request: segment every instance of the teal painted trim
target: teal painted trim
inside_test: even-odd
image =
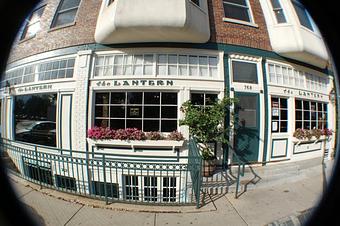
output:
[[[62,120],[62,115],[63,101],[63,97],[65,97],[69,96],[70,98],[70,103],[69,110],[70,108],[69,123],[69,148],[71,156],[72,156],[72,103],[73,97],[72,99],[72,94],[61,94],[60,97],[60,103],[59,116],[60,114],[59,124],[60,132],[59,130],[60,144],[61,148],[62,146],[62,134],[61,130],[62,124],[61,126]]]
[[[89,96],[92,95],[93,97],[94,93],[95,92],[90,92],[89,81],[89,76],[87,80],[86,93],[86,105],[85,103],[86,109],[86,124],[85,122],[86,136],[87,136],[88,127],[89,111]],[[93,57],[90,57],[89,64],[89,75],[92,70],[93,60],[94,60]],[[86,140],[85,150],[87,154],[88,152],[88,144]],[[91,103],[91,107],[92,105],[94,103]]]
[[[225,52],[223,57],[224,71],[224,76],[225,92],[225,96],[228,97],[230,96],[230,86],[229,67],[229,55],[226,53]],[[227,170],[228,166],[229,149],[229,145],[224,145],[223,148],[223,157],[222,168]],[[225,124],[224,126],[226,127],[230,125],[230,114],[226,115]],[[230,135],[229,131],[226,136],[227,136],[228,139]]]
[[[270,59],[274,59],[278,60],[292,63],[313,69],[322,73],[329,74],[333,75],[333,72],[327,69],[321,68],[311,65],[295,60],[283,57],[272,51],[265,50],[243,46],[233,45],[229,44],[215,43],[209,42],[201,44],[179,43],[138,43],[124,44],[104,45],[95,43],[91,43],[80,45],[59,49],[37,54],[11,63],[7,65],[7,70],[11,68],[19,66],[27,63],[44,59],[49,58],[61,56],[69,54],[74,54],[82,50],[89,50],[98,51],[111,50],[114,48],[139,48],[143,47],[150,48],[188,48],[201,49],[220,50],[226,53],[236,53],[248,55],[252,55]]]
[[[269,136],[269,119],[270,115],[268,111],[269,111],[269,100],[267,76],[266,64],[266,60],[264,58],[261,63],[262,63],[262,71],[263,79],[263,83],[264,107],[265,120],[264,125],[264,145],[263,150],[262,165],[266,165],[268,148]]]
[[[10,109],[11,109],[10,113],[12,117],[11,116],[11,123],[12,127],[10,129],[9,133],[11,137],[10,137],[13,141],[15,138],[15,134],[16,130],[15,132],[16,124],[16,117],[13,117],[15,114],[15,97],[11,97],[9,103],[10,101]],[[7,115],[6,116],[7,118]]]
[[[278,158],[287,157],[288,149],[288,138],[282,138],[280,139],[273,139],[272,142],[271,154],[271,158]],[[285,140],[286,142],[286,150],[284,155],[275,156],[273,155],[273,151],[274,141],[278,141],[279,140]]]

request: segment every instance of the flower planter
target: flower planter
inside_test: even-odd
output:
[[[204,177],[208,177],[212,176],[216,168],[216,159],[211,159],[213,160],[203,160],[202,172],[202,176]]]
[[[119,147],[125,146],[130,147],[133,149],[136,147],[170,147],[174,149],[174,148],[183,146],[184,140],[179,141],[171,140],[126,140],[106,139],[98,140],[87,138],[88,143],[95,146],[121,146]]]
[[[292,142],[295,144],[300,145],[300,144],[309,143],[315,143],[323,141],[326,141],[332,139],[329,137],[325,137],[327,136],[323,135],[321,136],[317,139],[318,138],[312,137],[309,141],[307,138],[303,139],[298,139],[294,137],[293,138]]]

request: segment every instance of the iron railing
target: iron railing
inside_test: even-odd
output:
[[[189,153],[188,158],[189,156],[189,162],[188,166],[191,166],[187,169],[189,170],[193,187],[194,194],[196,199],[196,207],[199,208],[200,202],[200,198],[202,182],[202,157],[198,148],[197,142],[193,139],[195,138],[190,138],[189,141]]]
[[[195,204],[200,208],[201,174],[201,169],[202,159],[198,151],[197,147],[193,146],[192,140],[189,143],[189,152],[188,156],[154,156],[151,158],[140,158],[141,156],[118,155],[97,152],[90,154],[84,152],[72,150],[65,150],[3,139],[0,139],[0,150],[7,153],[13,162],[19,172],[19,176],[24,178],[43,187],[49,187],[60,191],[103,200],[107,203],[118,202],[124,202],[146,204],[180,205],[189,204]]]
[[[239,192],[240,182],[241,177],[243,177],[245,172],[245,167],[246,163],[240,159],[238,155],[232,150],[233,158],[233,160],[237,160],[233,162],[233,163],[237,165],[237,171],[235,191],[235,198],[236,200],[239,196],[238,197]]]

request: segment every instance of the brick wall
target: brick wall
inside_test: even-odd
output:
[[[35,37],[27,40],[21,41],[19,39],[20,33],[18,37],[10,56],[9,63],[29,56],[48,51],[65,47],[90,43],[94,43],[94,35],[98,14],[102,0],[82,0],[76,17],[75,24],[70,26],[58,29],[50,29],[50,26],[57,8],[60,1],[56,0],[46,0],[47,4],[41,19],[41,30],[37,33]]]
[[[9,59],[9,63],[40,53],[65,47],[90,43],[94,43],[94,35],[98,14],[102,0],[82,0],[80,4],[76,21],[74,25],[57,29],[49,29],[59,2],[58,0],[46,0],[47,4],[41,19],[41,29],[34,38],[22,41],[17,40],[12,51]],[[232,44],[268,50],[271,50],[270,43],[262,10],[258,0],[249,0],[251,4],[251,8],[255,22],[259,28],[223,21],[224,13],[222,0],[208,0],[211,31],[211,37],[210,41],[219,43]]]
[[[263,13],[260,4],[259,0],[249,0],[254,20],[258,27],[253,27],[230,22],[223,21],[224,14],[223,1],[221,0],[208,0],[209,13],[210,21],[211,33],[211,37],[210,41],[213,42],[238,45],[267,50],[272,50],[270,43],[269,36],[267,30]]]

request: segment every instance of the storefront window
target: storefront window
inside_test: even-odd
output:
[[[218,96],[217,94],[201,93],[191,93],[191,101],[194,105],[198,106],[205,107],[209,106],[217,102],[218,98]]]
[[[15,140],[20,141],[37,144],[55,147],[56,145],[56,108],[57,94],[36,94],[32,95],[15,96],[15,105],[14,109],[15,119]]]
[[[280,133],[287,132],[288,128],[288,114],[287,103],[287,99],[285,98],[272,97],[271,99],[272,109],[272,132],[275,133]]]
[[[145,131],[154,131],[169,132],[177,130],[177,93],[171,92],[108,92],[102,93],[97,92],[95,100],[95,126],[108,127],[113,129],[136,128]]]
[[[295,128],[310,129],[316,128],[318,129],[322,129],[327,128],[327,104],[325,103],[317,102],[302,100],[295,100],[295,110],[296,108],[295,119],[296,121]]]

